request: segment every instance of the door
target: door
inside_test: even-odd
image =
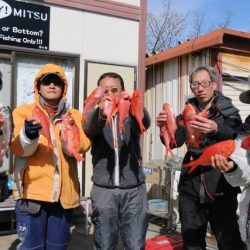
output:
[[[11,55],[9,54],[4,54],[0,53],[0,69],[2,77],[2,88],[0,91],[0,103],[5,106],[10,106],[12,109],[12,99],[11,90],[12,74],[11,59]],[[2,166],[0,166],[0,174],[6,173],[9,174],[11,162],[11,159],[10,152],[8,157],[4,156]]]

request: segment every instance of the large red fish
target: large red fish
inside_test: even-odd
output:
[[[234,140],[225,140],[227,141],[222,141],[215,144],[207,147],[208,148],[205,148],[201,156],[197,159],[188,163],[185,164],[181,167],[186,168],[191,167],[191,168],[188,173],[190,173],[194,171],[196,167],[200,165],[203,166],[210,166],[211,164],[211,157],[215,155],[215,154],[219,154],[227,158],[234,152],[236,144]]]
[[[174,157],[174,155],[172,151],[173,146],[176,146],[177,148],[177,144],[175,138],[175,131],[177,130],[176,117],[172,108],[170,104],[166,103],[164,103],[163,106],[163,110],[165,111],[166,115],[166,122],[160,129],[160,134],[163,139],[166,148],[166,152],[165,157],[167,160],[168,156],[168,152],[170,152]]]
[[[53,147],[52,144],[51,136],[50,135],[50,125],[48,120],[44,112],[37,106],[35,106],[35,107],[32,111],[32,118],[35,119],[39,120],[41,124],[42,128],[40,129],[39,130],[39,134],[44,136],[47,140],[48,141],[48,145],[49,147]]]
[[[118,107],[119,119],[119,133],[122,134],[125,129],[123,124],[124,120],[128,117],[129,113],[130,105],[130,97],[128,93],[124,91],[122,91],[119,97]]]
[[[86,99],[84,102],[84,106],[82,116],[84,122],[86,118],[86,115],[88,112],[96,107],[105,93],[105,88],[104,88],[100,86],[93,91],[91,93]]]
[[[66,148],[69,153],[73,154],[75,158],[78,162],[79,161],[85,160],[79,152],[80,150],[80,132],[79,128],[76,124],[70,113],[69,113],[62,115],[61,132],[61,137],[62,139],[65,143],[67,148]]]
[[[146,129],[143,124],[142,122],[144,115],[143,108],[144,110],[143,100],[143,96],[139,90],[134,90],[132,95],[131,102],[131,113],[136,119],[139,125],[141,133],[142,133],[147,130]]]
[[[113,95],[109,95],[104,102],[104,108],[103,112],[107,117],[107,119],[106,124],[107,124],[111,125],[112,121],[112,115],[116,108],[116,106],[117,106],[115,97]]]
[[[246,150],[250,150],[250,135],[246,137],[242,140],[241,144],[241,147]]]

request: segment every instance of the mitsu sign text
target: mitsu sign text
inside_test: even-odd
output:
[[[6,45],[17,46],[32,48],[47,50],[49,49],[49,39],[50,17],[50,7],[10,0],[0,0],[0,44]]]

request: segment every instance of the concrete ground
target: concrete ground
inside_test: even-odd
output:
[[[73,228],[72,233],[72,237],[68,250],[93,250],[93,237],[92,232],[86,237],[85,237],[81,234],[75,230]],[[0,236],[0,249],[3,250],[14,250],[19,242],[18,238],[16,234],[8,234]],[[159,235],[161,228],[158,226],[151,224],[150,224],[147,235],[147,238],[151,238],[157,235]],[[117,250],[123,250],[122,242],[120,239]]]
[[[85,237],[74,229],[72,231],[72,237],[68,250],[93,250],[93,241],[92,232],[92,228],[91,226],[90,233],[87,237]],[[3,250],[15,250],[17,245],[19,241],[17,235],[15,234],[8,234],[0,236],[0,249]],[[163,234],[167,234],[166,229],[165,231],[164,226],[150,222],[149,225],[147,233],[147,239],[152,238],[158,235]],[[207,238],[208,246],[207,250],[217,250],[213,237],[209,237]],[[119,244],[118,245],[117,250],[123,250],[122,240],[119,240]],[[179,229],[178,226],[176,232],[172,232],[173,235],[179,235]]]

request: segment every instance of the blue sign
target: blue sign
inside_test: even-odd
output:
[[[147,174],[148,176],[152,175],[152,168],[144,167],[143,166],[143,170],[146,176]]]
[[[0,0],[0,44],[7,45],[24,47],[40,49],[45,50],[49,50],[49,40],[50,18],[50,7],[34,4],[23,2],[16,1],[12,0]]]

